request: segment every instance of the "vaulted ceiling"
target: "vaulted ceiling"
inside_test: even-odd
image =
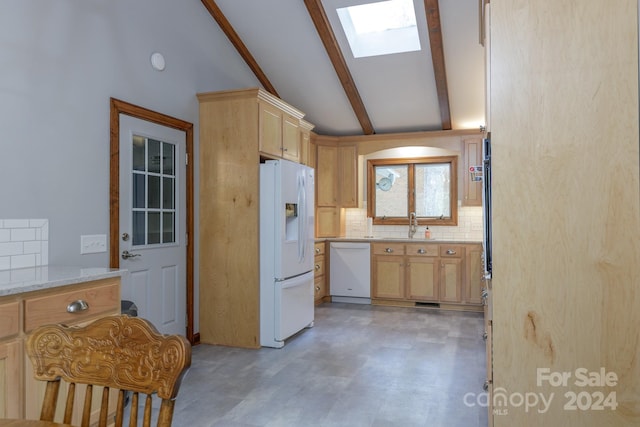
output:
[[[479,0],[414,0],[418,31],[421,47],[419,51],[360,58],[354,58],[335,9],[378,0],[201,0],[210,14],[239,52],[264,88],[305,113],[305,119],[316,126],[314,131],[326,135],[355,135],[457,129],[475,129],[484,124],[484,49],[480,42]]]

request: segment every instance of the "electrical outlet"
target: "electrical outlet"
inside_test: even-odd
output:
[[[81,235],[81,254],[98,253],[106,252],[107,250],[106,235],[103,234],[99,235]]]

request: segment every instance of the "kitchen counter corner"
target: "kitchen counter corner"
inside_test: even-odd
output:
[[[58,287],[91,281],[121,276],[127,273],[127,269],[118,269],[98,267],[55,266],[49,265],[44,266],[6,270],[0,271],[0,297],[39,290]]]

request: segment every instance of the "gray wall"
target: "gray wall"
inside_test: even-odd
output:
[[[109,99],[113,97],[194,123],[196,157],[198,150],[198,105],[195,93],[259,85],[257,81],[199,0],[1,0],[0,12],[0,218],[49,218],[49,264],[107,267],[108,253],[80,255],[80,236],[84,234],[109,234]],[[166,58],[166,68],[162,73],[152,69],[149,58],[153,51],[161,52]]]

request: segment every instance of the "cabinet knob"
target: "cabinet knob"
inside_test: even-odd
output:
[[[419,248],[421,249],[418,249],[417,253],[421,254],[425,254],[426,252],[423,248]]]
[[[318,286],[315,287],[316,292],[319,292],[320,291],[320,287]]]
[[[89,309],[89,304],[85,301],[81,299],[73,302],[68,305],[66,309],[68,313],[76,313],[85,311]]]
[[[317,254],[321,253],[320,252],[320,248],[315,248],[316,255]]]
[[[385,249],[385,252],[388,253],[392,253],[393,251],[393,249],[388,247],[388,248]]]
[[[319,270],[320,269],[320,265],[318,264],[315,265],[315,270]]]
[[[448,249],[446,253],[449,255],[455,255],[456,253],[456,251],[452,249]]]

